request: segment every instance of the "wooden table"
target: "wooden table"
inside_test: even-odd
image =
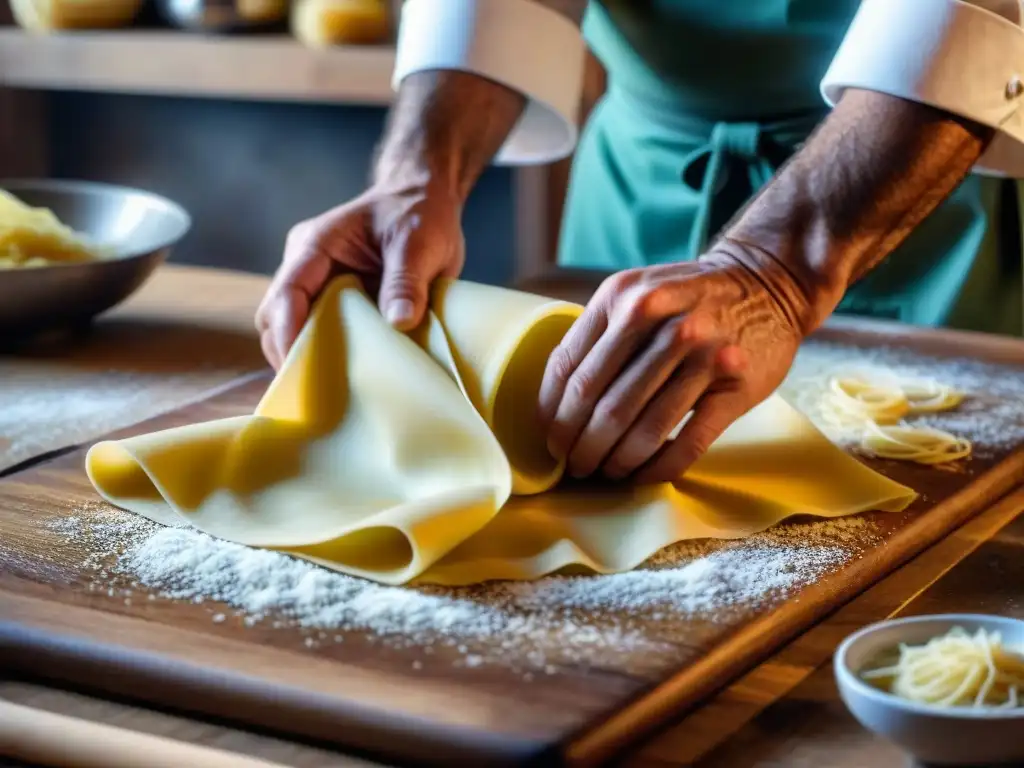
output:
[[[647,768],[690,765],[724,767],[794,765],[864,766],[906,766],[906,756],[857,727],[838,700],[827,661],[838,642],[855,628],[890,615],[970,609],[1024,617],[1024,601],[1015,587],[1024,581],[1024,490],[1017,490],[857,598],[632,755],[627,764]],[[292,766],[371,766],[380,764],[213,723],[194,720],[29,682],[0,680],[0,697],[47,710],[255,756]],[[141,293],[117,312],[123,318],[161,322],[188,317],[198,338],[206,330],[253,338],[251,317],[266,282],[261,278],[190,268],[168,267],[159,272]],[[587,280],[558,285],[558,292],[583,297]],[[239,378],[237,369],[225,367],[223,385]],[[545,283],[536,281],[530,286],[540,291]]]

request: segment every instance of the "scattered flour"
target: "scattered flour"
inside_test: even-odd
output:
[[[8,365],[0,360],[0,377],[5,393],[13,393],[14,397],[5,397],[0,413],[0,471],[47,452],[75,445],[187,404],[222,385],[232,376],[221,370],[198,370],[187,373],[132,373],[116,370],[90,370],[84,366],[73,368],[64,363],[52,363],[42,359],[30,367],[22,359]]]
[[[849,447],[857,442],[853,436],[831,428],[820,420],[814,406],[817,396],[825,388],[827,376],[838,368],[848,367],[885,369],[907,377],[926,376],[956,388],[969,396],[956,410],[912,418],[912,423],[937,427],[972,441],[974,455],[980,458],[989,458],[1024,443],[1024,368],[962,359],[925,358],[909,351],[886,347],[856,350],[846,345],[813,342],[805,345],[799,353],[795,365],[779,391],[791,404],[805,412],[836,443]]]
[[[501,582],[465,588],[389,587],[340,574],[281,553],[251,548],[213,538],[188,528],[163,527],[97,502],[51,522],[48,528],[70,538],[88,540],[91,554],[85,564],[88,590],[123,600],[157,599],[209,604],[210,622],[301,629],[307,648],[342,642],[348,632],[390,647],[420,648],[429,655],[445,647],[458,664],[473,667],[497,663],[527,672],[553,672],[559,664],[587,664],[644,674],[670,665],[698,621],[711,628],[733,611],[766,608],[826,573],[842,567],[880,536],[870,521],[861,517],[791,524],[739,541],[691,541],[666,548],[637,571],[607,576],[555,576],[532,582]]]
[[[522,670],[526,676],[557,670],[558,664],[586,664],[637,674],[654,673],[674,663],[695,633],[711,632],[734,611],[762,611],[783,600],[795,598],[801,587],[843,567],[883,538],[868,517],[786,524],[740,541],[690,541],[666,548],[635,572],[606,576],[558,576],[531,582],[494,583],[467,588],[387,587],[333,572],[278,552],[252,549],[210,537],[187,528],[165,528],[98,502],[72,511],[48,525],[62,537],[87,540],[90,553],[82,565],[88,591],[123,601],[183,601],[206,607],[212,623],[300,631],[307,648],[366,641],[422,651],[412,668],[423,669],[423,658],[446,654],[465,667],[501,664]],[[1024,370],[963,360],[929,360],[894,349],[853,350],[846,346],[812,343],[804,347],[781,393],[813,418],[814,393],[828,371],[847,364],[884,366],[905,375],[929,375],[970,395],[957,411],[920,419],[972,440],[977,456],[993,455],[1024,442]],[[57,548],[55,559],[65,559],[82,547]]]

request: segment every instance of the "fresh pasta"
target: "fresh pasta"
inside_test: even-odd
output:
[[[911,701],[945,707],[987,707],[1012,708],[1024,706],[1024,649],[1010,648],[1003,643],[999,632],[989,632],[982,628],[971,634],[961,627],[954,627],[950,631],[919,646],[899,645],[897,658],[894,663],[860,672],[862,679],[885,691]]]
[[[815,410],[826,426],[857,434],[862,452],[877,457],[933,465],[951,462],[971,455],[972,447],[969,441],[937,428],[909,425],[904,421],[905,417],[949,410],[958,406],[963,400],[963,395],[950,387],[930,378],[902,378],[885,371],[851,371],[832,375]]]
[[[862,437],[861,444],[864,451],[878,457],[915,462],[920,464],[933,465],[951,462],[969,456],[972,449],[971,443],[946,431],[931,427],[898,425],[890,426],[870,425],[866,434]]]
[[[889,385],[858,376],[838,375],[829,378],[825,403],[832,407],[827,410],[836,422],[846,424],[857,424],[870,421],[880,424],[891,424],[897,422],[910,412],[910,403],[898,384]]]
[[[0,189],[0,269],[28,268],[91,261],[103,257],[103,251],[87,241],[84,237],[62,223],[50,209],[30,207],[11,194]]]

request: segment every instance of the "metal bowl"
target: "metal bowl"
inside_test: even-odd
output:
[[[196,32],[221,33],[240,32],[252,29],[257,30],[283,24],[288,18],[288,2],[281,2],[277,7],[258,4],[254,6],[255,14],[246,15],[238,0],[154,0],[154,6],[161,18],[170,25]]]
[[[0,186],[30,206],[49,208],[66,225],[110,249],[112,256],[92,262],[0,270],[0,340],[15,342],[44,331],[61,330],[87,324],[93,317],[118,304],[140,287],[190,229],[191,217],[181,206],[160,196],[139,190],[93,182],[61,180],[0,180]]]

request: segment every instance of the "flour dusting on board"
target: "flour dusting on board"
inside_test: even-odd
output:
[[[298,631],[311,650],[354,641],[415,650],[413,668],[420,669],[427,659],[452,658],[464,667],[499,664],[522,671],[524,678],[555,671],[561,664],[586,664],[640,675],[657,673],[674,660],[698,624],[728,621],[733,612],[761,611],[797,596],[801,588],[847,565],[884,539],[868,517],[784,524],[739,541],[691,541],[668,547],[634,572],[605,576],[550,577],[531,582],[507,582],[467,588],[389,587],[338,574],[281,553],[244,547],[180,527],[164,528],[100,502],[72,510],[48,526],[66,540],[85,540],[91,553],[84,564],[85,588],[104,599],[147,602],[184,601],[208,612],[212,625],[230,624],[262,631]],[[830,370],[850,364],[883,367],[905,376],[928,375],[969,395],[956,411],[929,416],[918,420],[972,440],[976,456],[993,455],[1024,442],[1024,369],[958,360],[927,359],[893,349],[855,350],[846,346],[813,343],[803,349],[781,393],[797,407],[808,407]],[[56,546],[53,556],[56,563],[82,548]],[[842,444],[844,435],[829,435]]]
[[[160,373],[129,373],[124,371],[89,370],[85,364],[75,367],[43,360],[30,367],[23,361],[8,364],[0,361],[0,378],[7,396],[0,411],[0,472],[34,456],[80,443],[192,402],[244,371],[240,370],[198,370],[186,374]]]
[[[532,582],[495,583],[467,588],[387,587],[330,571],[281,553],[251,548],[213,538],[188,528],[160,526],[100,503],[74,510],[49,524],[50,529],[77,540],[86,539],[94,553],[85,565],[90,577],[87,589],[120,600],[175,600],[207,605],[211,622],[278,629],[299,627],[310,649],[344,641],[344,632],[358,632],[385,646],[422,649],[429,656],[443,649],[462,665],[502,664],[529,675],[553,671],[561,664],[587,664],[637,673],[653,672],[671,661],[693,618],[715,622],[734,610],[771,606],[795,590],[846,564],[879,537],[871,523],[862,517],[788,525],[739,541],[692,541],[669,547],[636,571],[608,576],[555,576]]]
[[[962,359],[926,358],[908,351],[891,348],[857,349],[844,345],[813,342],[800,349],[794,368],[779,391],[790,403],[807,414],[834,442],[848,447],[859,442],[859,436],[838,431],[819,419],[814,403],[825,389],[828,375],[838,369],[853,367],[860,369],[876,368],[909,378],[930,377],[968,396],[955,410],[911,418],[912,424],[936,427],[973,442],[973,455],[987,459],[1000,452],[1024,444],[1024,368]]]

